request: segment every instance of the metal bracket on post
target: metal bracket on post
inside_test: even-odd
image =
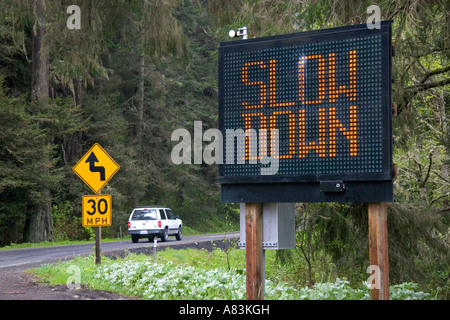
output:
[[[263,203],[263,239],[262,241],[263,249],[268,250],[291,249],[295,248],[295,207],[294,203]],[[245,248],[246,244],[245,225],[245,219],[246,207],[244,203],[240,203],[240,238],[239,247]]]
[[[276,250],[281,249],[289,249],[295,247],[295,210],[294,203],[240,203],[240,239],[239,246],[246,249],[247,300],[254,300],[264,299],[265,271],[265,250],[268,249]]]

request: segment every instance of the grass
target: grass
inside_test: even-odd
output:
[[[79,280],[83,285],[93,289],[112,291],[123,295],[134,296],[145,299],[245,299],[245,250],[233,249],[227,252],[217,249],[211,251],[194,249],[178,250],[169,248],[157,253],[157,261],[153,261],[151,257],[144,255],[129,254],[125,257],[116,259],[102,258],[102,265],[95,265],[95,256],[83,257],[78,257],[73,260],[44,265],[31,271],[41,278],[41,281],[53,285],[64,285],[74,278],[73,270],[78,270]],[[369,290],[362,284],[356,289],[351,287],[348,281],[337,278],[334,282],[318,283],[313,288],[303,287],[295,287],[282,281],[284,271],[282,266],[275,258],[275,251],[266,251],[266,299],[293,299],[297,300],[344,299],[351,300],[370,299]],[[415,283],[404,283],[396,286],[391,286],[391,298],[400,300],[407,299],[431,299],[429,294],[419,291]]]
[[[219,249],[213,250],[212,252],[202,249],[191,249],[179,250],[168,248],[157,253],[157,263],[166,263],[170,262],[177,266],[183,266],[200,267],[205,270],[210,270],[227,267],[229,261],[231,267],[237,270],[245,270],[245,250],[235,249],[230,250],[227,259],[227,254],[223,251]],[[34,273],[41,277],[44,282],[48,282],[51,285],[66,284],[68,277],[67,268],[71,265],[77,265],[81,270],[92,271],[100,266],[95,265],[95,256],[91,255],[87,257],[77,257],[71,260],[67,260],[61,261],[55,264],[45,264],[38,268],[30,270]],[[113,259],[102,257],[102,265],[109,265],[129,260],[137,262],[144,262],[152,260],[152,257],[142,254],[130,254],[126,257]],[[269,254],[274,258],[269,260],[274,260],[275,254]],[[94,286],[95,289],[101,289],[101,287]],[[86,284],[90,285],[88,280]]]
[[[120,294],[145,298],[169,299],[178,298],[174,295],[166,296],[165,288],[178,288],[177,294],[184,291],[197,292],[186,297],[192,299],[211,299],[215,298],[228,299],[243,299],[245,294],[245,250],[233,249],[227,252],[217,249],[212,251],[193,249],[177,250],[169,248],[157,253],[156,265],[150,256],[130,254],[124,258],[111,259],[103,257],[101,266],[95,265],[95,256],[83,257],[78,257],[72,260],[59,262],[55,264],[47,264],[31,271],[40,277],[42,282],[52,285],[65,285],[72,275],[70,271],[75,265],[79,270],[81,283],[93,289],[112,291]],[[140,291],[136,289],[144,278],[134,277],[134,273],[140,273],[142,268],[148,268],[147,272],[152,272],[162,276],[160,278],[152,277],[152,281],[141,285],[142,289],[154,286],[157,295],[153,296],[153,291],[149,293],[143,289]],[[266,255],[266,274],[272,273],[276,252],[272,251]],[[168,281],[180,278],[186,280],[182,284],[176,280],[175,284]],[[229,286],[233,289],[223,287],[222,291],[216,289],[222,286]],[[158,292],[159,287],[164,288],[164,292]],[[121,265],[127,265],[121,272]],[[168,279],[165,283],[162,279]],[[116,274],[122,272],[121,276]],[[275,288],[275,282],[272,287]]]

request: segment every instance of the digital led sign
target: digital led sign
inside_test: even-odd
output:
[[[222,185],[222,201],[227,202],[267,202],[318,201],[393,201],[392,189],[393,169],[392,161],[391,56],[391,21],[383,21],[379,29],[368,29],[366,24],[270,37],[224,42],[219,49],[219,127],[224,137],[223,148],[223,164],[219,164],[219,181]]]

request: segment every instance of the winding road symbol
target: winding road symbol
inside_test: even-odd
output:
[[[95,166],[95,163],[99,161],[93,151],[91,153],[87,159],[86,159],[85,163],[89,163],[89,170],[92,172],[99,172],[100,174],[100,181],[105,181],[105,167],[101,166]]]
[[[84,155],[73,168],[73,170],[95,193],[99,193],[103,188],[120,168],[120,167],[104,149],[96,142]]]

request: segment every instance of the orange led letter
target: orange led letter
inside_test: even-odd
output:
[[[323,59],[321,55],[310,55],[301,58],[298,63],[299,67],[299,99],[302,104],[310,104],[321,103],[325,96],[325,59]],[[308,101],[305,97],[306,92],[305,87],[306,87],[305,80],[305,76],[307,76],[305,69],[306,59],[318,59],[318,100],[312,100]]]
[[[266,96],[267,96],[266,92],[267,88],[266,89],[266,84],[263,83],[263,81],[248,81],[248,66],[259,65],[261,69],[262,68],[266,68],[266,65],[261,61],[257,61],[255,62],[249,62],[245,63],[244,67],[242,67],[242,82],[244,82],[246,86],[247,85],[259,85],[260,87],[260,105],[251,105],[253,106],[248,105],[248,102],[244,102],[241,104],[243,104],[245,108],[258,108],[263,107],[266,103]]]
[[[338,128],[350,142],[350,156],[358,156],[357,143],[357,111],[356,106],[350,106],[350,118],[349,116],[350,128],[345,128],[336,118],[336,108],[329,108],[329,125],[330,129],[329,148],[329,156],[332,157],[336,156],[336,133]]]
[[[306,127],[305,110],[299,110],[299,157],[302,158],[306,157],[310,150],[314,150],[318,153],[319,157],[325,157],[326,155],[325,149],[326,143],[325,139],[326,135],[326,123],[325,108],[319,108],[319,139],[318,143],[314,142],[309,142],[307,145],[305,141],[306,137]]]
[[[343,85],[339,86],[336,90],[336,82],[335,78],[336,66],[335,58],[336,54],[334,53],[329,53],[329,102],[335,102],[338,97],[340,93],[345,93],[352,102],[356,100],[356,60],[357,55],[356,54],[356,50],[350,50],[349,53],[349,74],[350,78],[348,87]]]
[[[288,124],[289,144],[289,152],[288,154],[276,156],[278,158],[283,159],[288,158],[292,158],[292,157],[295,152],[295,115],[290,111],[276,111],[269,117],[270,119],[269,126],[271,130],[276,128],[276,116],[278,115],[287,114],[289,118],[288,119]],[[275,148],[276,147],[271,144],[271,155],[273,156],[275,152]]]
[[[276,102],[276,60],[270,60],[269,65],[269,103],[270,107],[281,107],[294,105],[294,102]]]
[[[245,132],[245,155],[244,160],[256,160],[260,158],[256,155],[251,154],[250,147],[250,139],[252,139],[252,143],[256,143],[258,137],[250,137],[251,131],[251,117],[260,117],[260,125],[261,123],[260,129],[267,129],[267,117],[262,115],[264,114],[261,112],[258,113],[254,112],[256,113],[251,113],[243,114],[245,126],[244,130]],[[266,139],[260,141],[260,155],[267,155],[267,143]]]

